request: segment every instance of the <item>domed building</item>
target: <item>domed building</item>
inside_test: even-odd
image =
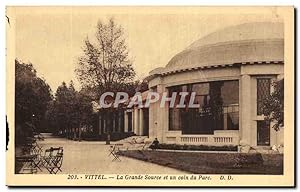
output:
[[[168,103],[164,107],[160,107],[160,103],[152,103],[148,109],[134,109],[132,115],[132,130],[139,135],[148,135],[152,139],[156,138],[162,143],[169,143],[199,145],[212,145],[216,146],[227,145],[238,145],[242,143],[252,146],[269,146],[283,144],[283,129],[276,131],[272,128],[272,123],[265,121],[262,112],[262,102],[272,91],[271,81],[283,78],[284,68],[284,28],[282,23],[260,22],[256,23],[249,23],[228,27],[210,34],[198,40],[172,58],[165,67],[152,70],[147,78],[150,92],[168,92],[170,97],[174,92],[196,92],[195,103],[199,104],[200,108],[170,108]],[[147,115],[147,129],[145,132],[143,123],[145,114],[144,110]]]

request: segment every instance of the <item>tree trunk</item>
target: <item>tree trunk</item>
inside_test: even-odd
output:
[[[73,133],[73,140],[76,140],[76,129],[76,128],[72,130],[74,130]]]
[[[79,130],[78,141],[81,142],[81,137],[82,129],[81,124],[80,122]]]
[[[109,145],[110,145],[110,133],[108,133],[107,136],[106,144]]]

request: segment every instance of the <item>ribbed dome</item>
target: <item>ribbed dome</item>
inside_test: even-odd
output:
[[[249,62],[256,62],[283,61],[284,55],[284,30],[283,23],[259,22],[261,23],[247,23],[235,26],[225,28],[210,34],[191,44],[188,48],[174,56],[169,62],[162,72],[166,72],[181,69],[196,67],[203,67],[207,66],[229,64]]]

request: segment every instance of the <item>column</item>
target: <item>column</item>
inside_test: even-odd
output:
[[[99,135],[103,134],[102,133],[102,117],[100,113],[99,114]]]
[[[135,113],[133,108],[132,111],[132,120],[131,118],[132,126],[132,132],[135,133],[135,127],[134,123],[135,119]]]
[[[124,132],[128,132],[128,115],[127,111],[124,111]]]
[[[117,117],[118,121],[118,132],[121,132],[121,125],[122,123],[121,122],[122,118],[121,120],[122,111],[119,111],[118,114],[118,119]]]
[[[156,137],[161,143],[164,142],[164,132],[165,128],[167,129],[169,119],[168,118],[168,107],[166,103],[165,103],[164,107],[160,107],[161,97],[159,101],[159,102],[156,103],[157,108],[156,113],[157,113],[156,118]],[[164,86],[165,85],[159,84],[157,87],[157,92],[162,94],[166,90]]]
[[[144,123],[143,119],[144,121],[143,116],[143,109],[141,109],[143,108],[139,109],[139,115],[140,113],[139,118],[139,135],[143,135],[144,133],[144,126],[143,123]]]
[[[112,117],[111,122],[112,130],[111,128],[112,132],[116,132],[116,124],[115,126],[116,114],[114,113],[112,113]]]
[[[134,111],[132,108],[131,113],[132,113],[131,116],[131,122],[132,128],[131,132],[134,132],[135,128],[134,127]]]
[[[246,144],[252,145],[251,144],[251,99],[251,81],[250,75],[242,75],[241,80],[241,87],[240,85],[241,93],[241,108],[240,106],[241,112],[241,122],[240,126],[241,132],[241,139],[245,145]]]
[[[150,103],[149,112],[149,137],[151,140],[155,140],[153,139],[156,138],[157,127],[156,122],[157,124],[157,105],[158,107],[157,103],[152,103],[151,105]],[[150,91],[154,92],[158,91],[154,88],[151,88]]]
[[[104,116],[103,119],[103,133],[107,133],[107,129],[106,126],[107,126],[106,123],[107,125],[106,116]]]
[[[139,113],[138,108],[134,108],[134,133],[138,135],[139,135]]]

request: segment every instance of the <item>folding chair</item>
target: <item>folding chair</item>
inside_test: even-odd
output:
[[[53,159],[52,160],[53,170],[52,168],[52,173],[56,174],[58,171],[62,172],[61,168],[63,161],[63,147],[59,147],[57,150],[57,152]]]
[[[119,152],[118,144],[111,146],[110,151],[109,157],[111,154],[113,156],[113,160],[111,161],[121,161],[121,159],[119,157],[118,151]]]
[[[34,143],[34,150],[36,154],[41,155],[42,151],[43,151],[41,146],[39,145],[37,144],[39,143]]]
[[[114,150],[115,152],[116,146],[115,145],[111,145],[109,151],[109,155],[107,156],[114,155]]]
[[[61,168],[63,160],[63,148],[61,147],[57,148],[50,148],[50,154],[48,159],[46,161],[45,159],[45,164],[44,166],[48,171],[51,174],[55,174],[59,171],[62,171]]]
[[[26,156],[33,155],[31,156],[35,158],[32,159],[31,165],[32,164],[41,171],[42,171],[40,167],[41,157],[42,148],[40,147],[38,148],[34,142],[30,142],[28,143],[23,145],[22,148],[22,152],[24,155],[24,156],[28,155]],[[30,141],[32,141],[31,139]]]
[[[22,165],[22,167],[19,173],[24,174],[30,174],[37,173],[37,167],[35,163],[35,159],[37,155],[24,155],[22,156],[18,156],[16,157],[16,161],[21,163]]]
[[[113,155],[114,157],[112,161],[120,161],[121,163],[121,158],[120,160],[119,155],[118,153],[114,153]]]

